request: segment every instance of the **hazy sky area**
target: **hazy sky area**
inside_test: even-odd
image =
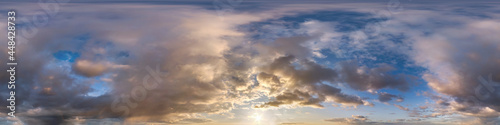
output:
[[[40,0],[1,0],[0,8],[0,34],[7,34],[7,11],[16,10],[16,56],[18,60],[16,79],[16,117],[9,117],[7,107],[9,72],[0,72],[0,118],[0,125],[145,125],[156,124],[233,125],[405,125],[500,125],[500,1],[404,0],[343,0],[339,1],[259,0],[189,0],[183,1],[153,0],[148,1],[130,0]],[[8,49],[5,42],[0,47],[0,68],[7,70]],[[0,35],[2,41],[7,41],[7,35]]]

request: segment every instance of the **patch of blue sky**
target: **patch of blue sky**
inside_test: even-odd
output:
[[[89,84],[88,80],[90,83],[91,92],[88,93],[88,96],[94,96],[96,97],[104,94],[110,91],[110,87],[109,87],[107,82],[102,79],[109,77],[111,77],[107,74],[105,74],[101,76],[93,77],[90,78],[78,75],[71,72],[72,64],[70,63],[73,63],[75,59],[79,57],[79,53],[68,51],[59,51],[53,54],[55,58],[54,62],[47,65],[47,68],[57,68],[62,72],[66,72],[71,77],[75,80],[74,84]]]
[[[371,119],[381,120],[384,121],[400,119],[406,119],[411,118],[408,116],[408,112],[400,109],[391,104],[392,105],[388,105],[381,103],[375,103],[375,108],[371,108],[368,110],[374,114],[367,116]],[[404,107],[406,107],[406,105],[401,105]],[[400,105],[402,104],[397,104]]]
[[[130,56],[130,53],[127,51],[121,51],[116,54],[117,58],[121,58],[121,57],[125,58]]]
[[[83,45],[87,43],[90,39],[91,38],[90,34],[86,33],[87,34],[83,34],[75,36],[68,41],[62,43],[70,45],[70,47],[65,47],[65,49],[63,50],[56,50],[56,51],[52,53],[53,57],[59,60],[64,61],[74,62],[80,55],[79,51],[81,51]],[[53,45],[56,46],[60,46],[58,45]]]
[[[116,45],[109,41],[100,41],[96,40],[89,43],[91,39],[91,34],[89,33],[84,33],[86,34],[82,34],[72,37],[70,41],[66,43],[71,44],[70,46],[65,48],[67,50],[59,50],[54,53],[53,54],[54,57],[59,60],[73,62],[79,57],[80,57],[80,52],[83,51],[89,51],[83,49],[87,49],[89,48],[84,48],[84,46],[95,46],[103,49],[105,51],[101,53],[100,52],[96,53],[94,53],[93,58],[95,60],[106,60],[110,61],[117,60],[124,58],[127,58],[131,56],[130,52],[126,50],[120,50],[116,49]]]
[[[67,49],[77,50],[75,51],[80,51],[85,44],[88,43],[91,38],[91,34],[89,33],[83,33],[85,34],[80,34],[75,36],[72,38],[71,39],[71,40],[67,42],[62,42],[65,44],[69,45],[71,46]]]
[[[408,113],[392,105],[393,104],[404,105],[408,105],[405,103],[397,103],[394,101],[389,102],[391,105],[384,104],[377,101],[378,95],[367,92],[358,91],[351,88],[347,87],[342,84],[336,84],[332,86],[334,86],[341,89],[341,92],[348,95],[354,95],[358,96],[363,99],[374,104],[376,108],[373,108],[369,106],[360,105],[356,107],[345,107],[340,104],[332,102],[325,102],[321,104],[325,106],[325,109],[327,110],[319,109],[313,111],[315,112],[310,114],[318,115],[314,117],[321,118],[320,120],[332,118],[349,118],[353,115],[359,115],[368,116],[371,120],[374,116],[378,120],[393,120],[399,118],[408,118]],[[401,92],[391,89],[386,89],[392,92],[388,92],[396,95],[400,95]]]
[[[367,106],[347,107],[344,107],[337,103],[337,107],[332,106],[328,106],[324,109],[317,109],[314,114],[318,116],[315,117],[319,117],[323,118],[321,120],[325,119],[334,118],[351,118],[353,114],[354,115],[358,115],[367,116],[369,119],[374,120],[393,120],[399,118],[405,118],[407,117],[407,113],[391,105],[387,105],[379,103],[374,103],[376,108],[371,107]]]
[[[474,3],[469,3],[467,4],[452,4],[447,8],[445,9],[448,9],[452,8],[451,11],[444,11],[448,14],[455,15],[467,16],[468,17],[483,19],[487,19],[494,18],[489,14],[493,13],[498,12],[496,13],[500,12],[500,10],[496,8],[496,5],[494,4]],[[437,8],[440,9],[444,9],[442,8]]]
[[[249,33],[250,38],[258,40],[273,40],[277,38],[294,36],[307,35],[295,30],[299,29],[301,24],[307,21],[315,20],[325,22],[334,22],[342,25],[336,25],[332,27],[339,32],[348,32],[363,29],[367,24],[381,22],[388,19],[376,17],[369,13],[365,13],[345,11],[318,11],[316,12],[308,13],[304,13],[291,16],[287,16],[280,18],[276,19],[272,19],[240,26],[239,29]]]
[[[47,65],[43,68],[55,69],[59,70],[60,73],[71,73],[71,62],[70,62],[67,60],[63,60],[56,58],[55,58],[50,61],[52,62],[47,63]],[[45,72],[42,74],[46,74]],[[47,71],[49,71],[48,69]]]
[[[317,63],[322,65],[323,66],[330,68],[335,68],[335,64],[342,61],[348,60],[343,56],[337,53],[335,53],[328,49],[323,49],[317,52],[321,53],[321,54],[325,56],[321,57],[313,57],[314,61]]]
[[[72,73],[72,63],[68,61],[62,61],[57,59],[53,59],[51,63],[47,63],[44,68],[50,69],[52,70],[43,70],[46,71],[53,71],[55,70],[62,74],[68,74],[68,77],[72,78],[72,80],[73,80],[71,84],[68,84],[71,86],[65,86],[70,88],[77,87],[82,84],[86,84],[87,83],[83,80],[86,80],[86,78]],[[50,72],[43,72],[43,74],[47,74]]]
[[[291,27],[292,22],[288,22],[277,20],[266,20],[268,21],[250,23],[250,24],[239,26],[239,30],[244,31],[242,32],[247,32],[248,37],[249,37],[255,41],[262,42],[271,42],[278,38],[285,37],[298,36],[305,35],[303,34],[299,34],[295,31],[298,29]]]
[[[97,97],[105,94],[111,90],[111,87],[110,87],[108,82],[104,80],[102,80],[111,76],[109,74],[105,74],[101,76],[92,77],[88,78],[90,77],[81,76],[76,74],[70,74],[71,77],[75,79],[76,82],[75,83],[85,84],[89,84],[90,88],[91,88],[89,92],[88,92],[86,96],[88,96]]]
[[[337,22],[342,25],[335,27],[339,32],[348,32],[362,29],[362,28],[371,23],[375,23],[386,20],[382,18],[374,18],[371,14],[367,13],[352,12],[346,11],[320,11],[320,12],[297,14],[299,15],[283,17],[278,19],[274,19],[261,22],[256,22],[246,25],[242,26],[239,28],[249,33],[249,36],[253,39],[257,41],[271,42],[278,38],[282,37],[299,36],[303,36],[307,35],[297,31],[299,25],[304,22],[310,20],[315,20],[329,22]],[[367,51],[357,51],[351,43],[352,39],[346,36],[342,36],[339,46],[339,48],[344,52],[340,53],[335,53],[335,58],[338,59],[342,58],[349,59],[357,59],[370,53]],[[321,50],[323,54],[326,51]],[[332,56],[326,57],[328,58]]]
[[[5,117],[0,117],[0,124],[3,125],[12,125],[19,124],[19,121],[12,120],[11,118]],[[22,122],[21,124],[23,124]]]
[[[89,87],[91,87],[92,91],[88,93],[88,97],[89,96],[97,97],[105,94],[110,91],[110,87],[107,85],[110,84],[106,82],[101,80],[96,81],[98,82],[91,83],[93,84]]]
[[[55,58],[62,61],[74,62],[80,55],[79,53],[65,50],[62,50],[58,51],[53,54],[54,58]]]
[[[319,11],[311,13],[306,13],[300,14],[293,16],[288,16],[278,19],[287,22],[293,22],[292,28],[293,27],[299,28],[297,27],[299,27],[301,23],[303,23],[307,21],[314,20],[325,22],[335,22],[342,25],[337,25],[334,27],[337,31],[342,32],[346,32],[358,30],[363,28],[367,25],[371,23],[381,22],[387,20],[384,18],[378,18],[369,13],[365,13],[348,11],[342,11],[339,10],[335,11]]]
[[[85,34],[81,34],[77,36],[76,36],[73,38],[74,40],[87,41],[91,39],[91,37],[90,33],[83,33]]]
[[[404,98],[404,102],[396,102],[396,98],[388,102],[389,105],[383,103],[378,101],[378,95],[367,92],[355,90],[342,84],[333,85],[341,89],[343,93],[350,95],[356,95],[374,104],[376,108],[372,108],[367,106],[359,106],[358,109],[352,111],[352,115],[364,115],[369,114],[372,112],[377,112],[377,114],[373,114],[373,116],[369,115],[367,116],[372,117],[377,117],[373,119],[382,120],[391,120],[398,119],[409,118],[408,112],[400,109],[391,104],[396,104],[401,105],[411,110],[412,109],[425,105],[427,97],[423,96],[417,96],[416,93],[418,92],[430,90],[423,82],[418,79],[421,83],[414,85],[410,85],[410,89],[404,92],[394,89],[386,88],[377,90],[378,93],[385,92],[396,95],[398,95]],[[346,109],[339,107],[332,107],[335,111],[342,110]],[[326,112],[326,114],[334,112]],[[326,108],[329,109],[331,108]]]

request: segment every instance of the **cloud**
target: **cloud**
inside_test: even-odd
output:
[[[419,106],[420,109],[427,109],[429,107],[427,106]]]
[[[288,104],[321,108],[321,103],[328,102],[351,106],[366,105],[374,105],[358,96],[344,93],[338,86],[340,82],[362,91],[373,89],[392,88],[405,89],[406,83],[393,78],[390,74],[380,75],[392,70],[391,66],[385,65],[374,68],[370,68],[347,62],[341,63],[339,69],[329,68],[316,62],[312,57],[321,57],[321,50],[328,47],[324,41],[316,44],[315,40],[326,38],[315,33],[289,36],[278,36],[269,42],[259,41],[249,38],[248,33],[237,28],[242,25],[287,15],[292,11],[310,12],[331,6],[312,7],[298,6],[283,10],[278,8],[263,14],[231,13],[225,15],[224,21],[219,20],[219,15],[201,7],[182,5],[136,5],[116,4],[103,6],[97,5],[90,9],[86,5],[70,3],[60,7],[60,13],[50,18],[49,25],[36,27],[37,31],[33,37],[27,39],[27,43],[19,45],[18,57],[23,61],[19,83],[24,83],[16,91],[23,94],[18,95],[21,120],[32,123],[50,124],[68,122],[76,116],[88,120],[100,118],[123,118],[124,122],[136,122],[151,121],[169,123],[175,123],[187,119],[199,119],[198,113],[223,113],[234,109],[236,105],[259,98],[263,91],[272,100],[258,107],[278,106]],[[101,83],[110,90],[96,96],[90,96],[92,92],[100,91],[94,88],[97,83]],[[26,17],[32,16],[38,9],[20,9],[19,13],[25,13]],[[17,7],[37,8],[37,4],[23,3]],[[314,23],[303,23],[304,29],[313,27]],[[68,52],[70,56],[63,54],[61,58],[59,52]],[[28,32],[21,31],[20,36],[28,35]],[[367,78],[368,81],[356,80],[358,78]],[[6,108],[2,107],[1,112],[8,112]],[[26,20],[18,23],[29,24]],[[7,76],[3,71],[0,76]],[[114,11],[118,8],[124,11]]]
[[[432,90],[449,98],[433,96],[436,106],[431,107],[435,112],[418,116],[430,118],[456,113],[485,119],[499,116],[498,82],[500,78],[499,39],[498,15],[487,13],[489,19],[480,19],[422,9],[409,8],[405,13],[381,20],[364,8],[359,9],[360,5],[367,6],[373,4],[348,4],[336,5],[337,9],[347,9],[354,12],[335,11],[330,13],[349,16],[361,15],[360,20],[353,21],[334,18],[298,21],[296,27],[265,25],[271,27],[273,33],[282,33],[285,35],[266,34],[266,40],[252,38],[252,32],[246,32],[239,27],[256,22],[261,23],[287,16],[324,9],[331,9],[332,5],[284,5],[242,13],[227,13],[223,20],[212,10],[197,6],[179,5],[120,4],[96,5],[89,9],[85,4],[67,4],[57,16],[53,17],[45,27],[37,27],[38,32],[24,44],[19,45],[18,57],[22,60],[20,71],[18,88],[19,120],[28,124],[58,124],[77,121],[74,115],[90,121],[102,118],[123,118],[121,122],[138,123],[149,121],[164,123],[175,123],[184,122],[203,123],[213,121],[202,117],[200,113],[215,114],[229,112],[238,105],[264,97],[270,100],[255,107],[261,108],[288,105],[322,108],[324,103],[337,103],[349,106],[374,105],[353,93],[340,89],[346,86],[357,91],[373,91],[387,88],[408,91],[416,77],[397,70],[413,63],[426,69],[422,76]],[[336,118],[324,120],[332,122],[364,122],[368,120],[366,116],[352,116],[352,118]],[[380,93],[378,98],[380,102],[403,101],[402,97],[387,93]],[[104,83],[110,90],[99,96],[90,96],[96,83]],[[60,51],[75,53],[80,55],[59,60],[54,56]],[[377,28],[376,22],[387,24],[376,33],[362,31],[364,27]],[[340,59],[326,63],[337,66],[332,69],[314,58],[329,58]],[[478,96],[475,89],[484,85],[484,81],[494,86],[480,88],[490,96]],[[17,9],[30,17],[38,9]],[[36,8],[36,4],[16,4],[20,8]],[[0,72],[1,80],[7,81],[6,72]],[[394,104],[399,109],[409,111],[406,107]],[[322,50],[330,50],[334,55],[327,55]],[[394,36],[402,36],[401,40],[392,40]],[[1,112],[7,112],[6,107],[0,107]],[[1,98],[7,98],[6,93],[1,93]],[[395,56],[394,60],[381,58]],[[21,31],[20,36],[28,33]],[[3,53],[0,58],[7,58]],[[440,22],[451,23],[446,25]]]
[[[500,52],[499,43],[494,41],[499,38],[491,33],[500,33],[499,26],[500,24],[495,21],[487,20],[478,21],[477,20],[463,21],[463,26],[457,28],[445,27],[439,29],[431,35],[419,37],[416,37],[414,57],[416,63],[428,68],[429,72],[423,74],[423,79],[427,81],[429,86],[434,90],[445,95],[450,96],[454,98],[451,107],[457,111],[472,115],[476,114],[485,108],[489,108],[499,112],[500,110],[498,106],[500,101],[498,96],[499,91],[496,91],[500,85],[495,81],[500,81],[499,57],[498,53]],[[462,109],[456,106],[464,106]]]
[[[457,113],[469,116],[486,117],[498,117],[499,91],[496,91],[500,85],[497,81],[500,81],[499,56],[500,45],[498,41],[498,35],[492,35],[499,32],[498,14],[493,14],[500,8],[489,6],[488,10],[478,11],[476,7],[445,4],[443,8],[450,8],[450,10],[434,9],[427,9],[421,10],[419,6],[410,6],[404,10],[404,14],[390,14],[390,19],[378,24],[379,29],[375,34],[381,36],[374,39],[370,39],[370,32],[356,33],[351,34],[368,41],[362,41],[364,45],[374,44],[384,46],[389,50],[406,55],[409,65],[415,65],[427,69],[420,74],[422,78],[430,88],[442,96],[450,97],[447,99],[433,99],[439,104],[435,108],[440,110],[449,110],[452,112],[441,112],[445,114],[450,114]],[[394,47],[394,43],[378,41],[398,41],[405,44],[400,47]],[[387,36],[381,34],[392,34],[392,36],[399,34],[403,36],[400,40],[394,40],[391,35]],[[443,13],[452,13],[454,14],[443,17]],[[443,22],[451,25],[441,25]],[[461,13],[463,9],[467,14]]]
[[[93,77],[102,75],[107,72],[111,72],[107,70],[125,69],[131,67],[127,65],[123,65],[113,64],[110,62],[92,62],[88,60],[77,60],[71,67],[75,73],[76,74],[81,75],[87,77]]]
[[[381,102],[387,102],[393,100],[393,98],[397,100],[394,101],[398,102],[401,102],[405,99],[399,96],[383,92],[381,93],[379,93],[378,96],[378,100]]]
[[[412,78],[411,76],[403,74],[395,74],[395,75],[387,73],[395,69],[389,65],[385,64],[382,64],[378,67],[373,68],[369,68],[365,66],[359,66],[356,62],[352,61],[347,61],[339,63],[339,67],[341,67],[340,72],[341,72],[340,79],[352,88],[363,91],[373,90],[377,90],[383,88],[392,88],[400,90],[405,91],[409,89],[409,82],[406,80]]]
[[[48,25],[44,27],[39,27],[37,35],[30,39],[29,43],[18,45],[18,58],[23,61],[18,63],[25,66],[17,72],[20,73],[18,82],[27,84],[18,84],[16,91],[19,107],[17,111],[21,121],[28,123],[51,124],[60,124],[76,115],[86,119],[109,118],[123,118],[125,122],[139,122],[150,121],[172,123],[186,119],[192,121],[201,117],[194,114],[201,113],[216,113],[227,112],[234,107],[233,103],[238,103],[255,98],[251,94],[239,96],[228,96],[239,92],[235,88],[250,85],[249,68],[239,62],[246,61],[237,58],[246,58],[228,51],[242,43],[228,42],[229,37],[242,37],[243,34],[235,30],[232,26],[254,20],[258,20],[257,17],[240,15],[236,18],[227,19],[228,22],[219,21],[217,15],[194,6],[173,6],[167,9],[156,8],[163,12],[167,12],[177,16],[173,19],[169,15],[159,16],[155,14],[142,14],[150,11],[155,5],[114,5],[110,8],[118,8],[135,11],[120,12],[108,10],[109,6],[95,6],[91,9],[82,4],[71,4],[72,6],[61,6],[61,13],[49,22],[58,26]],[[74,62],[55,58],[53,54],[62,51],[76,52],[80,55]],[[91,92],[99,91],[92,86],[99,83],[110,89],[101,95],[89,96]],[[144,26],[133,26],[132,24],[143,22],[139,18],[149,18]],[[98,14],[105,11],[113,15]],[[37,109],[40,111],[28,113],[32,109]],[[2,112],[8,112],[6,108],[2,106]],[[0,73],[2,79],[8,74]],[[19,5],[30,6],[27,2]],[[78,12],[81,16],[71,16]],[[24,12],[28,9],[18,9]],[[146,67],[153,69],[152,73]],[[2,93],[2,98],[8,96]],[[241,19],[239,22],[233,19]]]
[[[356,123],[360,124],[358,123],[364,123],[368,120],[369,120],[366,116],[354,115],[353,114],[351,118],[336,118],[326,119],[323,121],[331,122],[344,123],[348,123],[352,124]]]
[[[405,111],[409,111],[409,109],[400,105],[394,104],[393,103],[394,106],[400,109]]]
[[[213,121],[209,119],[194,118],[189,118],[191,119],[185,119],[181,120],[184,122],[193,123],[208,123]]]
[[[316,50],[307,45],[315,36],[281,37],[270,43],[260,42],[250,42],[245,33],[237,29],[239,25],[276,17],[268,14],[257,15],[249,14],[227,14],[223,22],[213,11],[194,6],[174,5],[135,5],[115,4],[107,6],[96,5],[90,10],[86,5],[70,3],[60,7],[58,15],[50,18],[49,24],[59,24],[36,27],[37,31],[33,37],[27,39],[28,43],[19,45],[18,57],[22,60],[23,69],[19,70],[22,83],[16,91],[24,94],[19,94],[19,114],[21,121],[44,124],[57,124],[65,122],[75,122],[73,115],[89,121],[100,118],[123,118],[123,122],[132,123],[151,121],[167,123],[175,123],[184,120],[200,119],[199,113],[209,113],[214,114],[228,112],[238,104],[256,99],[261,96],[253,90],[264,87],[276,89],[269,96],[276,99],[267,105],[279,105],[289,103],[295,103],[299,105],[320,107],[322,102],[333,102],[349,105],[373,105],[357,96],[345,94],[328,82],[335,83],[337,75],[335,70],[319,65],[310,58]],[[93,87],[100,82],[110,90],[96,96],[89,96],[98,90]],[[28,17],[38,10],[18,9]],[[67,52],[79,56],[74,56],[58,55],[57,52]],[[25,7],[37,5],[31,3],[17,4]],[[258,85],[251,79],[257,74]],[[278,16],[286,12],[275,11]],[[20,32],[20,36],[27,35],[27,32]],[[2,106],[2,112],[8,112],[6,108]],[[125,11],[114,11],[117,7]],[[30,24],[26,20],[18,23]],[[151,9],[158,10],[151,14]],[[0,76],[7,76],[4,71]],[[280,88],[281,84],[289,87]],[[2,97],[8,96],[2,93]]]
[[[281,105],[290,104],[306,105],[320,108],[323,107],[320,103],[325,101],[329,101],[347,105],[362,105],[366,103],[359,97],[341,93],[341,89],[335,88],[322,82],[335,82],[337,75],[336,71],[332,69],[326,68],[308,60],[303,60],[299,62],[295,62],[295,56],[284,56],[276,59],[268,65],[262,67],[262,71],[257,78],[265,86],[271,86],[268,84],[274,84],[283,81],[283,84],[278,87],[285,88],[283,92],[275,97],[275,100],[256,107],[263,108],[261,107],[273,106],[277,107]],[[272,81],[263,79],[263,77],[274,78]],[[270,90],[275,90],[279,88],[275,88]]]
[[[87,77],[92,77],[102,75],[107,69],[108,68],[104,65],[99,63],[93,63],[87,60],[79,60],[78,62],[77,60],[73,66],[74,71],[78,74],[80,74]]]

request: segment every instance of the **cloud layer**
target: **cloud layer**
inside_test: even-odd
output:
[[[217,121],[200,114],[218,114],[227,113],[243,105],[249,108],[302,107],[324,108],[338,104],[344,107],[374,106],[373,102],[392,103],[402,103],[407,98],[397,94],[383,91],[410,92],[419,85],[414,82],[423,82],[434,94],[423,94],[434,102],[418,109],[397,104],[390,104],[419,118],[398,120],[401,122],[417,122],[423,119],[455,114],[478,117],[480,123],[497,123],[500,112],[500,83],[500,37],[499,8],[490,6],[483,12],[478,12],[478,8],[449,4],[450,10],[431,9],[423,10],[417,5],[408,5],[403,14],[390,13],[377,13],[357,6],[375,5],[374,10],[387,7],[373,3],[344,3],[340,5],[308,5],[286,4],[275,7],[263,6],[261,10],[228,12],[222,15],[202,6],[182,5],[118,4],[96,5],[89,9],[87,4],[69,3],[61,7],[56,16],[51,16],[44,26],[34,27],[36,31],[25,42],[19,42],[17,56],[20,61],[19,77],[17,90],[18,118],[0,119],[6,122],[18,121],[25,124],[53,124],[94,123],[96,119],[132,123],[154,122],[165,123],[207,123]],[[39,10],[36,9],[19,9],[19,13],[27,14],[20,18],[20,36],[30,36],[26,30],[32,23],[25,21]],[[327,122],[374,124],[367,116],[354,115],[349,118],[336,118],[323,120]],[[36,8],[37,4],[23,3],[18,8]],[[377,93],[374,98],[363,97],[355,93]],[[7,81],[7,72],[0,72],[1,80]],[[7,93],[0,93],[1,98],[7,98]],[[456,11],[461,8],[467,8],[464,13]],[[0,107],[1,113],[9,110],[4,107]],[[411,69],[416,67],[426,69],[422,71]],[[3,53],[0,58],[7,58]]]

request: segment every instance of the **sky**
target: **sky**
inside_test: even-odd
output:
[[[301,1],[295,0],[189,0],[185,1],[155,0],[144,1],[132,0],[47,0],[36,1],[28,0],[6,0],[0,2],[0,29],[7,29],[7,11],[16,10],[16,55],[18,59],[16,89],[16,117],[7,116],[9,101],[0,101],[0,125],[84,125],[95,124],[118,125],[160,125],[164,124],[225,125],[383,125],[391,124],[420,125],[500,125],[500,1],[406,0]],[[0,67],[7,70],[8,49],[5,43],[0,49]],[[0,72],[1,86],[8,86],[9,76],[8,72]],[[0,98],[9,99],[8,87],[0,87]],[[7,30],[0,30],[0,34],[7,34]],[[7,36],[0,35],[1,39],[7,40]]]

